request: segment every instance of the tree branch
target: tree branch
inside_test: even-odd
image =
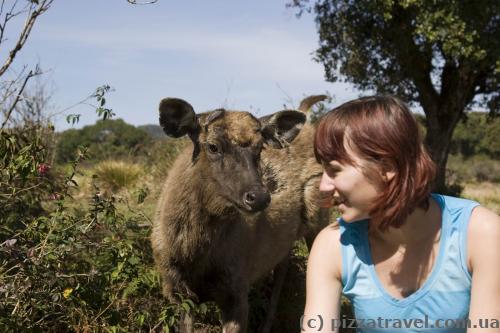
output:
[[[13,79],[12,80],[0,81],[0,92],[2,95],[0,98],[0,105],[6,105],[7,100],[15,93],[16,89],[16,88],[24,78],[24,73],[26,69],[26,65],[23,68],[17,76]],[[5,116],[6,111],[7,110],[0,109]]]
[[[3,38],[7,24],[11,19],[19,15],[24,11],[26,11],[26,9],[21,10],[15,14],[14,11],[17,5],[18,1],[16,0],[11,7],[9,11],[5,14],[4,19],[2,24],[0,24],[0,45],[4,40]],[[4,8],[5,0],[2,0],[2,2],[0,8],[0,16],[2,15]]]
[[[26,77],[18,93],[14,102],[11,106],[7,113],[4,121],[1,126],[1,129],[3,129],[7,123],[21,96],[24,90],[29,79],[37,74],[36,72],[30,71]]]
[[[49,9],[51,5],[54,0],[41,0],[39,4],[36,6],[31,5],[30,10],[31,13],[23,28],[15,45],[9,54],[4,64],[0,69],[0,77],[4,74],[12,63],[17,54],[19,50],[21,50],[25,43],[37,18],[42,14]],[[12,12],[6,14],[6,18],[4,22],[6,23],[11,17],[13,9],[12,8]],[[2,33],[5,28],[5,24],[2,28]]]
[[[418,92],[419,101],[428,117],[432,113],[437,112],[434,109],[437,104],[439,99],[439,95],[434,86],[431,79],[432,63],[432,50],[428,49],[421,50],[413,38],[411,27],[412,23],[408,13],[400,7],[398,7],[394,17],[399,18],[394,21],[393,29],[398,32],[396,42],[394,46],[395,54],[401,66],[412,80]],[[402,47],[402,44],[407,47]]]

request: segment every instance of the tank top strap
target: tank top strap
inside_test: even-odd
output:
[[[341,240],[342,268],[342,283],[344,295],[351,299],[351,296],[358,295],[362,295],[365,297],[379,297],[380,294],[373,285],[368,268],[371,260],[369,253],[365,247],[365,235],[368,229],[369,220],[365,220],[349,223],[340,218],[338,220],[341,233],[340,242]]]
[[[446,257],[448,257],[445,262],[456,261],[458,262],[460,269],[461,268],[470,282],[471,276],[467,266],[467,233],[471,215],[474,208],[478,206],[478,202],[471,200],[432,193],[432,198],[440,205],[442,212],[442,220],[443,230],[447,230],[447,234],[446,236],[449,240],[448,248],[446,250]]]

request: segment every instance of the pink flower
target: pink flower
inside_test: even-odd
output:
[[[53,193],[49,195],[49,200],[59,200],[61,196],[59,196],[61,195],[57,193]]]
[[[50,165],[43,163],[41,163],[38,167],[38,172],[40,176],[45,176],[47,174],[50,169]]]
[[[30,258],[34,256],[35,254],[35,248],[31,247],[33,248],[30,248],[27,252],[27,256]]]

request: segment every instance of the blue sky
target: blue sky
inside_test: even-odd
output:
[[[245,1],[215,0],[211,1],[171,0],[160,0],[154,5],[132,6],[124,0],[55,0],[51,9],[39,19],[25,47],[16,60],[16,67],[39,62],[45,70],[50,70],[45,79],[54,87],[54,111],[63,110],[88,96],[100,85],[109,84],[116,90],[107,97],[107,105],[121,118],[135,125],[158,123],[157,106],[162,97],[180,97],[191,103],[198,113],[220,107],[250,111],[259,116],[281,110],[283,106],[296,107],[304,95],[330,92],[335,98],[334,105],[357,97],[360,93],[347,84],[325,82],[323,66],[313,61],[313,52],[318,46],[318,36],[312,14],[305,14],[298,20],[295,15],[296,10],[285,8],[286,1],[267,0]],[[79,126],[95,122],[96,116],[92,108],[81,104],[65,113],[82,113]],[[56,129],[61,130],[70,127],[61,114],[55,119]]]

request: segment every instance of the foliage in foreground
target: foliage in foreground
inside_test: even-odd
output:
[[[64,331],[87,332],[102,331],[117,332],[168,331],[175,326],[185,310],[191,312],[198,318],[210,317],[217,322],[218,316],[214,306],[205,304],[196,305],[186,298],[180,305],[166,303],[160,293],[159,277],[154,269],[149,242],[150,225],[144,222],[144,215],[130,211],[125,215],[116,208],[116,198],[99,195],[100,191],[96,185],[87,206],[67,207],[71,201],[70,190],[77,185],[74,180],[80,160],[86,155],[83,149],[72,164],[68,176],[59,175],[46,163],[47,151],[38,129],[26,130],[2,130],[0,150],[0,205],[3,211],[0,219],[0,331],[5,332],[20,332],[33,331],[56,332]]]

